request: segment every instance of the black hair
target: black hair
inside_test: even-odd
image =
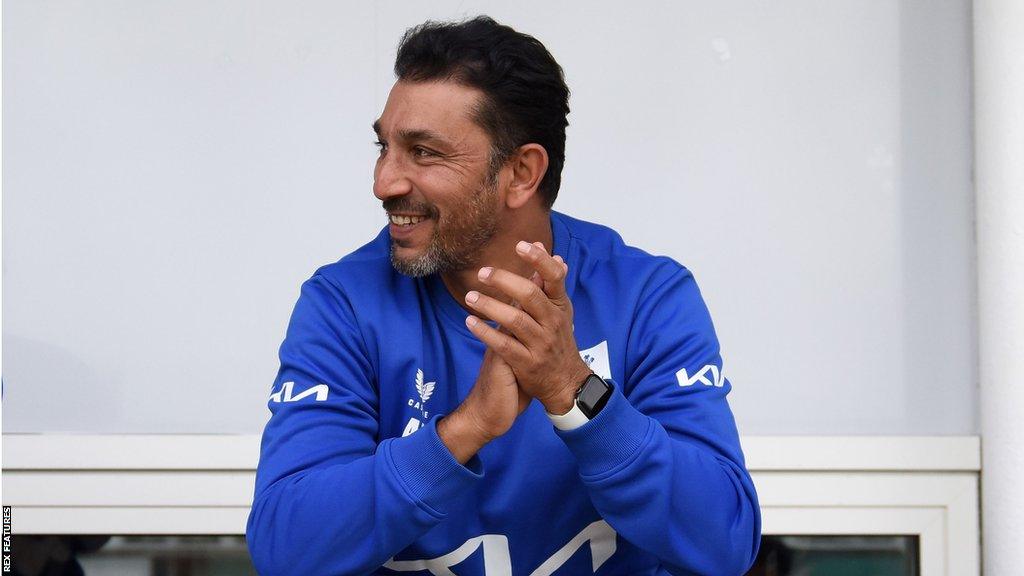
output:
[[[427,22],[407,30],[400,41],[394,69],[399,80],[414,82],[451,81],[480,90],[485,95],[474,112],[474,119],[489,135],[493,142],[490,160],[492,177],[519,146],[535,142],[545,148],[550,164],[538,187],[546,208],[550,208],[557,197],[564,163],[569,91],[561,68],[541,42],[531,36],[521,33],[486,16],[479,16],[462,22]]]

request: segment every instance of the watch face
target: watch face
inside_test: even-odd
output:
[[[607,402],[612,392],[610,385],[597,375],[591,374],[587,379],[581,388],[576,403],[588,418],[592,418],[597,415]]]

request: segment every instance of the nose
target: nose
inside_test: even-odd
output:
[[[402,166],[401,159],[398,154],[389,153],[381,156],[378,160],[375,168],[373,189],[375,197],[382,201],[412,192],[412,183],[408,176],[407,168]]]

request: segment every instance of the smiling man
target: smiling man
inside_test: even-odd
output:
[[[281,367],[272,389],[247,537],[254,564],[262,574],[389,574],[427,571],[433,574],[743,574],[753,562],[760,543],[760,512],[726,397],[730,389],[709,315],[690,272],[676,262],[626,245],[615,231],[552,211],[563,165],[569,94],[560,67],[538,40],[483,17],[457,24],[426,23],[405,33],[394,65],[397,77],[380,118],[373,123],[380,150],[374,175],[374,191],[390,221],[373,241],[335,263],[320,268],[303,286],[280,352]]]

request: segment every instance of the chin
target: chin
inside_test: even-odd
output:
[[[429,275],[439,271],[438,263],[436,259],[430,257],[425,250],[416,250],[408,248],[403,248],[396,243],[392,243],[390,257],[393,268],[400,273],[407,276],[416,277],[421,277]]]

